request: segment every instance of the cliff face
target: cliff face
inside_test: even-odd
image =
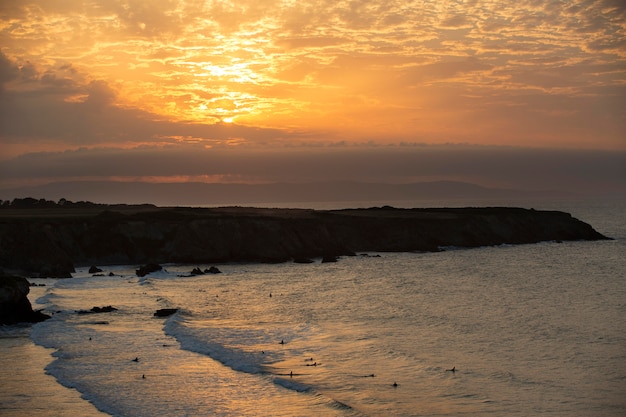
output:
[[[103,264],[139,264],[149,262],[212,263],[238,261],[267,262],[283,262],[291,259],[346,255],[359,251],[433,251],[442,246],[474,247],[507,243],[516,244],[553,240],[586,240],[607,239],[590,226],[562,212],[529,210],[513,208],[415,209],[378,208],[330,211],[235,208],[206,209],[165,208],[133,212],[100,211],[78,215],[18,216],[0,218],[0,267],[41,276],[70,276],[76,265]]]

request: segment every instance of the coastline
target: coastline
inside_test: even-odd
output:
[[[450,246],[467,248],[508,244],[523,244],[544,241],[597,240],[608,239],[589,225],[564,212],[505,207],[429,208],[400,209],[387,206],[362,209],[323,210],[297,209],[266,209],[246,207],[209,208],[93,205],[89,207],[71,208],[56,208],[0,209],[0,265],[8,271],[29,276],[70,278],[75,266],[160,263],[210,263],[245,262],[276,263],[315,258],[349,256],[361,252],[436,252]]]
[[[0,384],[3,388],[0,392],[0,414],[4,417],[22,417],[26,415],[33,417],[79,416],[88,417],[105,417],[109,415],[99,411],[89,402],[81,398],[81,394],[74,389],[63,386],[52,376],[46,373],[45,369],[54,359],[52,355],[54,351],[35,344],[30,338],[28,334],[7,337],[0,336],[0,349],[3,353],[0,357],[0,367],[4,370],[0,375]]]
[[[0,365],[5,372],[2,376],[11,376],[10,382],[21,389],[13,391],[16,395],[25,398],[18,398],[19,403],[8,403],[4,392],[0,393],[0,415],[14,416],[31,415],[45,417],[64,415],[107,416],[96,409],[75,390],[59,384],[56,379],[45,373],[45,367],[55,359],[52,355],[54,351],[34,344],[28,335],[21,335],[23,344],[18,349],[27,349],[28,355],[18,356],[25,359],[18,365],[15,360],[11,361],[5,355],[0,361]],[[606,217],[595,216],[584,210],[572,210],[576,217],[590,221],[594,226],[598,226],[600,231],[615,238],[615,242],[605,242],[611,246],[624,243],[623,222],[620,216]],[[53,284],[54,279],[32,279],[28,281],[46,285],[46,287],[31,287],[32,292],[29,296],[35,308],[42,308],[35,301],[47,291],[47,287]],[[543,247],[566,249],[572,245],[579,245],[567,243],[562,245],[551,244],[538,246]],[[9,344],[4,344],[2,338],[4,334],[0,333],[0,347],[3,352],[13,354],[11,349],[5,347]],[[44,399],[32,401],[26,397],[30,395],[35,396],[40,396]],[[446,254],[433,254],[433,260]],[[598,341],[594,346],[599,347],[604,342]],[[534,244],[527,248],[518,248],[519,250],[532,249]],[[583,245],[580,254],[584,253],[586,245]],[[52,398],[52,402],[45,402],[47,398]],[[616,215],[623,211],[615,210]],[[568,212],[572,208],[564,207]],[[0,380],[5,387],[5,380]],[[43,402],[46,408],[40,407]],[[45,393],[51,393],[49,397]],[[26,381],[24,383],[15,381]]]

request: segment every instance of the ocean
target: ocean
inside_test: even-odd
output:
[[[81,267],[70,280],[31,279],[46,286],[31,288],[35,307],[54,314],[50,320],[29,327],[6,326],[0,329],[0,415],[5,416],[273,416],[626,416],[626,201],[609,201],[509,202],[497,204],[567,211],[615,240],[591,242],[550,242],[469,249],[449,248],[437,253],[361,253],[353,257],[343,257],[336,263],[230,264],[216,265],[223,273],[188,276],[193,267],[204,269],[214,265],[164,265],[164,270],[139,279],[134,272],[137,265],[101,266],[106,276],[94,277]],[[404,203],[395,206],[489,205],[484,202]],[[117,311],[84,315],[77,311],[111,305]],[[153,317],[155,310],[175,307],[179,312],[166,318]]]

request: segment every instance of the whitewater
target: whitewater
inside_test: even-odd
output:
[[[449,248],[437,253],[365,253],[342,258],[336,263],[230,264],[216,265],[223,273],[188,276],[193,267],[204,269],[214,265],[164,265],[164,270],[139,278],[135,273],[136,265],[103,266],[103,276],[92,276],[86,267],[78,269],[71,280],[30,280],[46,287],[33,287],[34,306],[54,315],[51,319],[28,328],[3,329],[0,339],[4,353],[0,415],[24,415],[24,405],[15,399],[37,395],[24,387],[30,382],[62,384],[48,394],[51,400],[63,398],[62,406],[37,408],[37,415],[132,416],[454,416],[470,415],[569,416],[618,416],[626,414],[626,218],[623,203],[571,202],[534,207],[566,210],[615,240],[591,242],[552,242],[467,249]],[[21,374],[19,358],[38,358],[31,374]],[[84,315],[78,312],[111,304],[117,311]],[[179,311],[166,318],[154,317],[155,310],[174,307]],[[33,370],[46,366],[38,377]]]

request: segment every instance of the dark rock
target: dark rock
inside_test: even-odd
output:
[[[101,307],[95,306],[93,307],[89,310],[80,310],[76,312],[79,314],[85,314],[100,313],[104,313],[111,312],[119,310],[118,309],[110,305],[109,306],[105,306]]]
[[[136,273],[138,277],[143,277],[153,272],[159,271],[162,270],[162,266],[159,265],[154,263],[150,263],[140,267],[136,272]]]
[[[154,314],[155,317],[166,317],[172,315],[178,311],[178,309],[176,308],[164,308],[162,309],[158,309]]]
[[[295,258],[293,263],[306,264],[314,263],[314,261],[308,258]]]
[[[321,262],[324,263],[333,263],[338,261],[338,257],[336,256],[331,255],[327,255],[323,257]]]
[[[101,313],[117,311],[118,309],[110,305],[108,306],[100,307],[94,306],[91,310],[92,312],[97,313]]]
[[[182,277],[191,277],[201,275],[203,275],[210,272],[209,271],[207,268],[205,271],[203,271],[199,268],[197,267],[193,269],[192,270],[189,274],[185,275],[181,274],[177,276]]]
[[[22,277],[8,276],[0,276],[0,324],[13,324],[23,322],[40,322],[51,317],[39,311],[33,311],[32,306],[27,296],[30,290],[29,281]]]
[[[205,269],[204,273],[217,274],[221,273],[221,269],[220,271],[217,267],[214,266],[209,267],[211,268]]]
[[[88,272],[91,274],[99,273],[103,272],[103,270],[95,266],[91,266]]]

